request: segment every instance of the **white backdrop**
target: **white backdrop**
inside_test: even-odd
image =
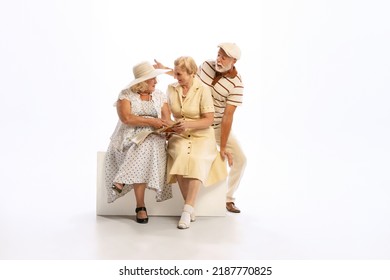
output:
[[[71,208],[80,211],[95,211],[96,152],[106,150],[117,119],[113,103],[122,87],[132,80],[132,66],[140,61],[158,59],[171,67],[175,58],[182,55],[192,55],[199,65],[204,59],[216,58],[218,42],[234,41],[242,48],[242,58],[236,65],[245,83],[244,105],[238,109],[234,127],[248,156],[248,168],[237,196],[238,204],[262,213],[264,222],[272,222],[267,213],[279,216],[287,228],[304,232],[308,247],[317,240],[309,235],[317,228],[329,229],[330,240],[343,239],[350,243],[364,241],[357,257],[389,258],[390,214],[389,144],[390,64],[390,21],[388,15],[390,4],[386,1],[324,1],[238,1],[224,0],[187,2],[178,0],[154,1],[96,1],[44,0],[30,1],[14,0],[0,3],[0,67],[1,91],[0,102],[1,152],[0,167],[2,202],[0,206],[0,220],[6,224],[12,219],[26,219],[26,228],[31,228],[25,215],[44,215],[50,212],[63,213]],[[170,77],[160,77],[158,87],[165,91],[166,85],[174,80]],[[0,236],[6,236],[6,229]]]

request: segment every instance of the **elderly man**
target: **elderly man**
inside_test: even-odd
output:
[[[215,112],[213,125],[217,142],[220,148],[220,153],[223,158],[227,157],[228,161],[231,166],[228,178],[228,188],[226,200],[226,207],[228,211],[235,213],[240,213],[239,209],[235,204],[234,194],[238,187],[241,179],[243,175],[246,164],[246,158],[240,146],[238,141],[232,132],[233,117],[237,106],[242,105],[243,91],[244,87],[240,76],[237,71],[235,64],[240,58],[241,52],[238,46],[233,43],[222,43],[218,45],[219,49],[216,61],[206,61],[200,66],[197,76],[211,89],[214,101]]]

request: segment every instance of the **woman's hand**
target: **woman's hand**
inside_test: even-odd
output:
[[[180,134],[181,133],[185,131],[186,129],[190,128],[189,126],[189,122],[188,122],[184,120],[181,120],[175,124],[172,128],[173,131]]]
[[[158,118],[151,118],[149,119],[150,123],[150,127],[151,126],[157,129],[161,128],[165,126],[168,126],[168,122],[162,119]]]

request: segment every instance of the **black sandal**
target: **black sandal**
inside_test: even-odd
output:
[[[114,183],[112,186],[112,189],[118,193],[119,195],[122,191],[122,189],[118,188]],[[123,189],[124,184],[122,187]]]
[[[138,218],[138,216],[136,216],[136,219],[137,223],[141,223],[144,224],[148,223],[148,217],[144,218]],[[137,207],[135,210],[136,214],[137,213],[140,211],[145,211],[147,216],[147,211],[145,207]]]

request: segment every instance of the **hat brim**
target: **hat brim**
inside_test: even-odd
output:
[[[126,88],[128,88],[132,87],[132,86],[144,81],[154,78],[161,74],[162,74],[166,73],[172,70],[170,69],[155,69],[155,70],[137,79],[135,79],[131,82],[130,83]]]

